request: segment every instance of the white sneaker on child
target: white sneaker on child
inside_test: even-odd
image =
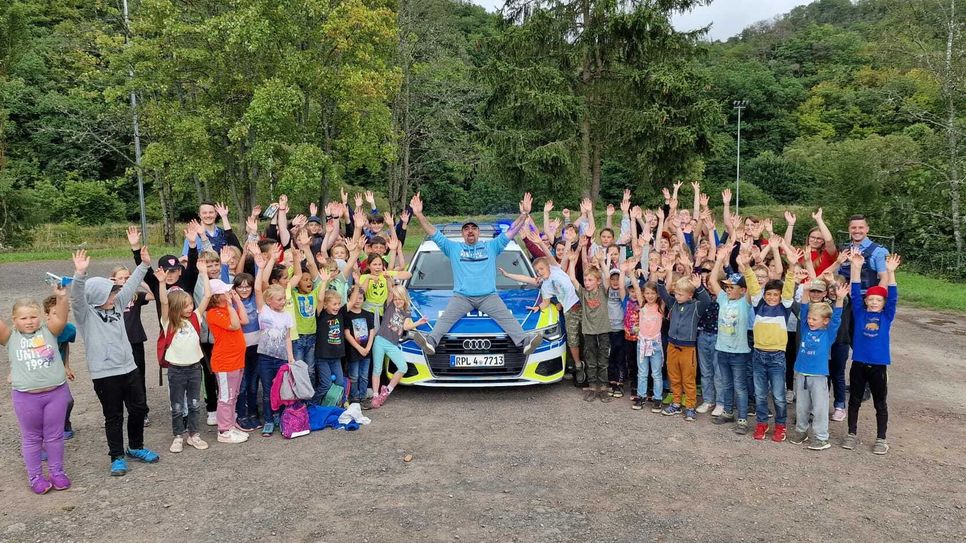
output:
[[[720,404],[716,404],[711,414],[712,417],[720,417],[724,412],[724,406]]]
[[[696,408],[697,413],[702,414],[704,414],[711,410],[714,405],[715,404],[707,403],[709,402],[704,402]]]
[[[201,439],[200,434],[189,435],[186,441],[189,445],[199,450],[204,450],[209,447],[208,443]]]
[[[223,432],[219,432],[217,440],[221,443],[225,443],[236,444],[246,442],[248,439],[249,435],[234,429]]]
[[[217,413],[215,412],[207,412],[207,416],[206,423],[209,426],[217,426]]]
[[[169,450],[172,453],[181,453],[183,450],[183,445],[184,439],[180,436],[175,436]]]

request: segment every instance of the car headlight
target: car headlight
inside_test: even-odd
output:
[[[543,328],[537,329],[538,332],[542,332],[545,340],[551,341],[556,341],[563,337],[565,330],[562,321],[558,320],[558,322],[552,325]]]

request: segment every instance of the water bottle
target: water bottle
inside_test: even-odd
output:
[[[72,277],[62,277],[49,272],[47,272],[44,280],[48,285],[53,286],[58,285],[62,287],[67,287],[72,283],[73,279]]]

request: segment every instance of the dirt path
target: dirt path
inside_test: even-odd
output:
[[[212,448],[171,455],[166,389],[157,385],[156,366],[149,359],[149,402],[154,423],[146,432],[147,445],[161,452],[161,462],[152,466],[134,464],[126,477],[110,478],[100,411],[83,362],[83,343],[73,350],[77,381],[71,387],[76,399],[73,421],[78,436],[67,444],[67,468],[76,485],[70,491],[33,496],[25,483],[17,430],[7,386],[0,393],[0,483],[0,541],[172,541],[672,541],[844,540],[861,541],[966,541],[966,363],[966,317],[901,307],[893,333],[895,365],[890,369],[890,454],[880,458],[869,453],[875,426],[872,405],[863,405],[859,430],[864,444],[852,453],[837,447],[818,453],[787,443],[758,442],[711,424],[705,415],[694,423],[631,410],[626,399],[606,405],[583,403],[571,385],[499,390],[454,390],[402,389],[383,409],[372,412],[373,425],[355,433],[328,430],[292,441],[256,437],[243,445],[221,445],[210,428],[205,435]],[[0,265],[0,313],[6,318],[15,296],[44,294],[43,271],[67,272],[67,262]],[[832,423],[833,444],[844,436],[844,423]],[[153,311],[145,311],[146,330],[157,330]],[[91,271],[103,274],[112,263],[97,262]]]

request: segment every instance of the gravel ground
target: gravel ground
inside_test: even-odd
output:
[[[670,541],[848,540],[853,541],[966,541],[966,393],[961,389],[966,378],[966,318],[902,306],[893,330],[890,454],[879,458],[869,452],[875,436],[874,409],[864,404],[859,429],[863,445],[851,453],[836,446],[845,433],[845,422],[831,424],[834,448],[818,453],[787,443],[758,442],[711,424],[706,415],[694,423],[629,409],[628,398],[605,405],[584,403],[570,384],[528,388],[463,390],[400,389],[382,409],[370,413],[374,423],[357,432],[323,431],[291,441],[255,437],[241,445],[220,445],[210,427],[203,435],[212,448],[171,455],[166,388],[158,385],[156,365],[149,359],[148,397],[154,423],[146,430],[146,444],[162,454],[156,465],[133,464],[127,477],[110,478],[101,415],[83,360],[83,343],[76,344],[71,355],[78,379],[70,386],[77,402],[72,419],[78,435],[67,444],[66,465],[75,485],[71,490],[35,497],[26,485],[8,387],[0,396],[0,468],[0,541],[173,541]],[[67,262],[0,265],[0,313],[6,316],[15,296],[44,294],[43,272],[68,273]],[[146,330],[157,330],[153,311],[144,311]],[[104,274],[114,262],[94,262],[91,272]]]

